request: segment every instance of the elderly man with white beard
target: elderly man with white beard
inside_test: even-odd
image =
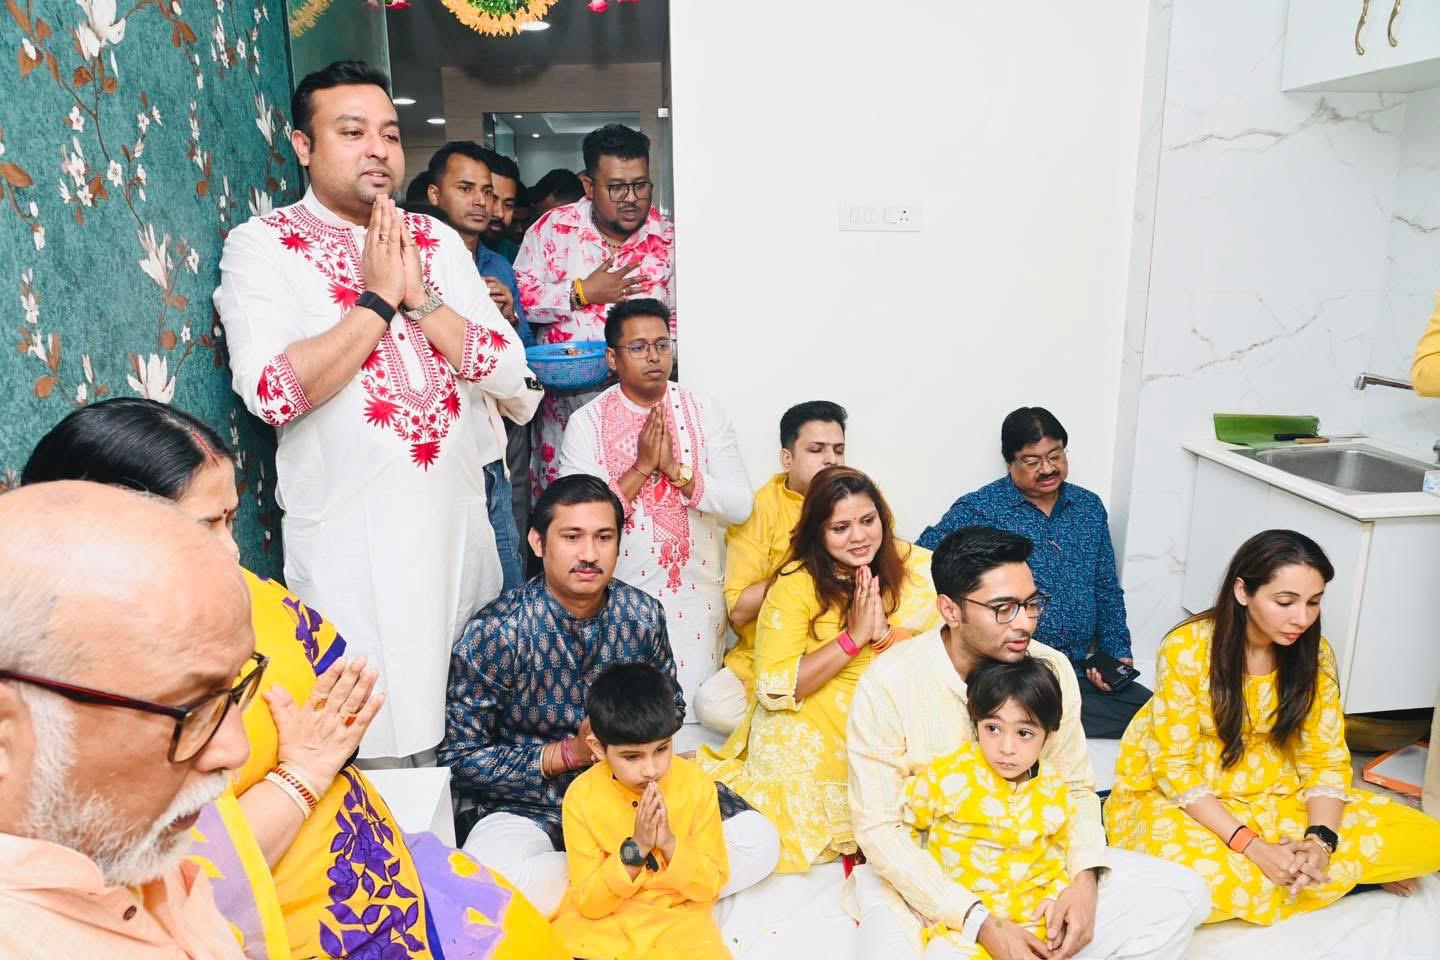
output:
[[[257,687],[266,662],[255,655],[249,598],[239,570],[216,538],[168,502],[90,483],[69,482],[33,485],[0,496],[0,956],[7,958],[103,957],[107,960],[177,958],[238,960],[242,955],[197,865],[182,859],[200,811],[224,791],[228,775],[249,757],[240,709]]]

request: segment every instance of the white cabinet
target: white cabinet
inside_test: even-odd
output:
[[[1197,457],[1182,598],[1185,609],[1193,614],[1212,607],[1230,558],[1245,539],[1267,528],[1294,529],[1314,539],[1323,548],[1336,570],[1323,601],[1322,629],[1339,662],[1343,704],[1347,713],[1432,707],[1440,677],[1440,592],[1434,587],[1434,571],[1440,570],[1440,517],[1401,517],[1360,521],[1204,457]]]
[[[1440,3],[1435,0],[1369,0],[1365,24],[1359,26],[1366,0],[1290,0],[1282,81],[1284,91],[1406,92],[1440,86]],[[1358,42],[1364,50],[1363,56],[1356,51],[1358,26]]]

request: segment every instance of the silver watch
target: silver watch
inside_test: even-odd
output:
[[[443,302],[437,292],[426,284],[424,289],[427,294],[427,299],[415,309],[406,311],[407,318],[418,323],[441,306]]]

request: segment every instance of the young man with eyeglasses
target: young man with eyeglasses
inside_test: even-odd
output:
[[[607,308],[612,304],[638,297],[658,300],[671,311],[670,336],[675,336],[673,285],[673,226],[652,204],[654,186],[649,169],[649,140],[643,133],[614,123],[591,132],[583,142],[585,196],[576,202],[549,209],[529,230],[514,263],[523,306],[541,344],[603,338]],[[594,390],[561,395],[551,391],[543,401],[537,423],[532,460],[532,496],[537,496],[558,473],[558,453],[568,417],[598,395]]]
[[[605,324],[606,358],[619,381],[573,415],[566,431],[559,459],[559,475],[588,474],[604,479],[625,506],[625,529],[615,576],[661,601],[687,711],[686,722],[694,722],[694,701],[700,685],[719,669],[724,651],[727,621],[723,590],[723,540],[726,526],[745,522],[753,506],[753,493],[731,421],[718,404],[669,381],[676,350],[666,305],[655,299],[635,299],[611,307]]]
[[[1026,536],[1036,547],[1028,562],[1039,587],[1052,598],[1044,618],[1035,627],[1035,638],[1066,655],[1074,665],[1082,694],[1084,732],[1091,738],[1119,739],[1136,712],[1150,699],[1151,691],[1136,681],[1113,688],[1089,659],[1093,653],[1133,668],[1133,655],[1122,587],[1119,582],[1105,508],[1097,494],[1068,482],[1067,432],[1054,415],[1043,407],[1021,407],[1006,416],[1001,428],[1001,452],[1008,466],[1006,476],[959,498],[938,522],[924,531],[916,542],[933,550],[948,533],[966,526],[987,525]]]
[[[8,958],[95,957],[122,960],[178,957],[241,960],[242,952],[225,917],[217,909],[205,871],[186,859],[197,823],[250,755],[240,712],[260,684],[266,660],[256,655],[249,596],[233,557],[210,532],[171,505],[107,486],[73,481],[36,484],[0,496],[0,858],[0,956]]]
[[[997,958],[1095,958],[1121,956],[1150,960],[1177,960],[1184,956],[1194,929],[1209,913],[1209,892],[1202,877],[1187,868],[1141,854],[1107,849],[1093,773],[1080,723],[1080,689],[1067,656],[1031,638],[1050,598],[1038,588],[1027,564],[1033,545],[1024,536],[979,525],[958,530],[941,540],[931,562],[942,626],[901,644],[870,667],[859,682],[848,715],[849,801],[856,840],[868,861],[855,870],[849,901],[860,924],[860,956],[920,957],[923,928],[939,923]],[[1063,696],[1060,729],[1046,740],[1040,758],[1068,784],[1070,836],[1066,870],[1068,884],[1051,906],[1044,943],[1019,925],[1032,919],[988,914],[977,895],[951,879],[931,854],[915,843],[901,812],[906,779],[976,735],[968,716],[966,678],[982,661],[1018,662],[1028,656],[1041,661],[1055,673]],[[1102,892],[1098,880],[1109,874]]]

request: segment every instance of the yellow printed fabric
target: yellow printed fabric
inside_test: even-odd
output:
[[[278,900],[291,955],[296,958],[402,955],[432,956],[432,931],[465,958],[492,960],[566,957],[551,926],[523,896],[501,878],[427,834],[406,836],[377,790],[357,768],[346,765],[268,875],[263,858],[243,857],[248,877],[233,873],[215,881],[218,902],[227,899],[227,885],[248,881],[259,904]],[[271,658],[260,691],[281,686],[302,707],[311,694],[317,675],[345,653],[345,644],[332,625],[279,584],[247,573],[257,651]],[[242,716],[252,752],[232,787],[237,797],[255,785],[278,763],[278,735],[268,706],[258,694]],[[242,853],[253,848],[254,838],[242,836],[243,816],[225,817],[230,843]]]
[[[753,584],[767,580],[777,571],[789,552],[791,535],[799,520],[804,498],[786,486],[787,475],[783,472],[775,475],[756,492],[751,513],[746,522],[729,527],[726,536],[726,564],[724,591],[727,615],[732,612],[741,593]],[[747,698],[753,696],[756,620],[743,625],[731,625],[739,640],[726,656],[724,663],[745,686]]]
[[[813,580],[803,567],[786,567],[767,595],[757,622],[755,699],[746,718],[718,751],[702,746],[697,761],[712,775],[743,797],[775,824],[782,840],[778,872],[804,872],[812,866],[856,851],[847,796],[846,722],[852,696],[860,677],[877,656],[868,644],[821,688],[802,700],[794,696],[801,657],[830,643],[844,628],[839,610],[821,611]],[[915,634],[932,628],[938,620],[928,549],[901,543],[906,573],[897,608],[888,618],[893,627]]]
[[[1237,764],[1226,770],[1219,761],[1223,747],[1214,722],[1209,686],[1212,621],[1198,620],[1180,626],[1165,639],[1159,651],[1154,698],[1132,720],[1121,743],[1113,792],[1104,809],[1111,844],[1174,861],[1197,870],[1211,887],[1212,911],[1207,922],[1236,918],[1266,925],[1331,903],[1356,886],[1415,877],[1440,869],[1440,822],[1380,795],[1350,789],[1352,775],[1333,651],[1322,638],[1317,692],[1313,706],[1292,744],[1278,747],[1269,738],[1278,706],[1276,675],[1245,676],[1244,754]],[[1314,796],[1345,798],[1339,847],[1329,863],[1330,882],[1305,887],[1292,901],[1286,889],[1270,882],[1258,867],[1188,815],[1183,807],[1211,795],[1268,843],[1300,838],[1308,824],[1306,800]]]
[[[677,756],[660,782],[670,828],[676,838],[674,859],[667,862],[659,850],[654,851],[659,870],[644,868],[632,879],[619,856],[620,846],[634,834],[636,809],[641,796],[618,783],[607,763],[600,761],[576,779],[565,793],[561,814],[571,883],[553,923],[573,956],[587,960],[640,960],[653,957],[684,957],[688,960],[728,960],[731,956],[713,916],[713,907],[730,874],[714,781],[692,762]]]
[[[1012,784],[991,769],[976,742],[967,741],[952,753],[937,758],[905,783],[902,815],[950,880],[977,894],[988,911],[1017,923],[1044,940],[1044,920],[1032,920],[1043,901],[1056,898],[1067,884],[1067,862],[1071,816],[1068,784],[1042,761],[1038,774],[1022,784]],[[924,942],[942,935],[966,957],[989,957],[982,947],[962,940],[957,931],[940,922],[924,930]]]
[[[1416,392],[1424,396],[1440,397],[1440,298],[1437,298],[1436,308],[1429,320],[1427,328],[1417,345],[1411,372],[1413,386]]]

